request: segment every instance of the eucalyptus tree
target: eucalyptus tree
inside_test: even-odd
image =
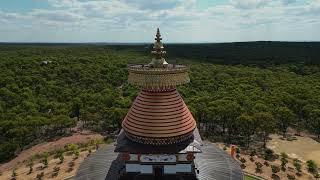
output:
[[[222,129],[222,133],[225,137],[227,131],[227,140],[229,143],[231,139],[230,139],[233,133],[237,126],[236,125],[236,119],[241,113],[241,109],[240,105],[236,102],[228,99],[221,99],[223,100],[218,100],[214,101],[209,104],[212,108],[213,112],[218,120],[218,125],[220,125]]]
[[[192,111],[195,117],[195,119],[200,123],[198,124],[202,123],[206,124],[208,121],[208,107],[210,106],[209,102],[210,104],[211,99],[208,93],[198,93],[200,94],[192,98],[190,98],[190,102],[189,104]]]
[[[251,140],[251,136],[255,133],[257,127],[256,126],[256,119],[250,115],[246,114],[242,114],[236,118],[236,123],[239,128],[239,134],[243,134],[245,138],[245,143],[248,148]]]
[[[258,131],[262,133],[263,142],[263,146],[265,149],[267,141],[270,134],[273,133],[276,126],[276,123],[274,118],[272,114],[273,113],[267,112],[257,112],[259,113],[254,113],[253,116],[256,122]]]
[[[310,128],[311,132],[315,133],[316,134],[318,139],[320,139],[320,109],[315,109],[311,111],[310,118]]]
[[[287,132],[288,127],[292,125],[294,121],[295,117],[295,115],[289,108],[285,107],[280,107],[275,111],[275,115],[277,122],[277,124],[279,129],[282,133],[283,137],[285,137]]]
[[[82,103],[80,98],[74,98],[72,104],[70,116],[73,117],[77,117],[77,121],[81,120],[80,119],[81,109]]]

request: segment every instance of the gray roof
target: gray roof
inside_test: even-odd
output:
[[[200,180],[243,180],[243,173],[238,163],[234,160],[226,153],[218,148],[213,144],[204,140],[202,148],[202,153],[197,153],[195,162],[196,166],[199,171],[198,178]],[[77,172],[75,179],[78,180],[117,180],[119,175],[118,171],[123,165],[123,161],[121,161],[117,153],[114,152],[114,144],[102,146],[99,150],[88,157],[80,166]]]
[[[240,169],[240,164],[236,161],[228,154],[222,150],[220,149],[212,143],[207,141],[204,141],[204,146],[203,144],[202,149],[203,153],[200,153],[196,155],[195,161],[196,165],[199,170],[199,180],[242,180],[243,178],[243,172],[241,168]]]

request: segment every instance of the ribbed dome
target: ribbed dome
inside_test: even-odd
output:
[[[185,140],[191,136],[196,126],[196,123],[192,115],[180,95],[175,88],[170,90],[154,92],[154,91],[142,90],[135,100],[131,108],[122,123],[122,126],[128,137],[134,141],[146,144],[161,145],[176,143]]]

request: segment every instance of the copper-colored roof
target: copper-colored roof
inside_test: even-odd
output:
[[[134,140],[139,139],[141,140],[136,140],[143,143],[146,141],[150,144],[158,144],[160,139],[162,144],[166,144],[175,143],[169,140],[179,141],[186,138],[192,133],[196,126],[196,122],[182,98],[175,88],[170,90],[163,91],[153,92],[155,91],[142,90],[135,100],[131,108],[122,123],[122,127],[129,137]]]

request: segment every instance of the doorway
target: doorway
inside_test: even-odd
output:
[[[154,168],[154,172],[155,180],[161,180],[163,177],[164,172],[163,167],[164,166],[155,166]]]

